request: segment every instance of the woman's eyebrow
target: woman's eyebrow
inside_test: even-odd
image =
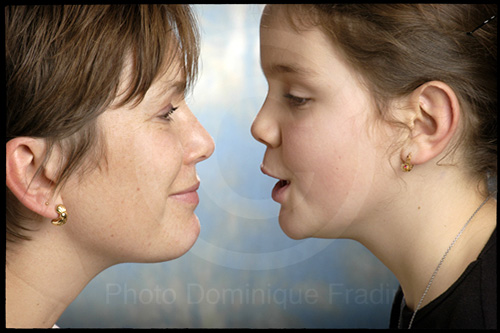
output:
[[[184,80],[181,80],[172,82],[169,81],[165,82],[162,87],[158,89],[157,93],[153,96],[156,98],[167,95],[172,93],[181,95],[185,93],[187,86],[187,82]]]

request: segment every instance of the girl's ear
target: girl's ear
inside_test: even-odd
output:
[[[420,86],[411,94],[410,99],[414,117],[409,125],[411,129],[410,147],[401,152],[401,159],[405,160],[407,154],[411,152],[413,164],[423,164],[435,158],[445,151],[453,137],[457,131],[460,115],[460,106],[457,98],[452,88],[440,81],[430,81]]]
[[[54,219],[59,216],[52,205],[46,205],[54,191],[56,163],[57,158],[50,158],[42,168],[46,153],[46,143],[44,139],[39,139],[28,137],[17,137],[7,142],[6,147],[6,185],[10,190],[25,207],[38,214],[47,218]],[[59,197],[55,198],[58,203],[62,203],[62,198]]]

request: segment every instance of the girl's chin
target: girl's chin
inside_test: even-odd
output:
[[[295,218],[294,214],[292,213],[283,212],[281,208],[279,218],[279,223],[282,230],[288,237],[295,240],[299,240],[304,239],[311,236],[304,229],[304,223],[298,223]]]

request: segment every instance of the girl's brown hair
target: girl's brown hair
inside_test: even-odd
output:
[[[462,111],[463,128],[462,136],[456,143],[462,146],[469,173],[482,181],[488,176],[496,178],[497,174],[497,19],[491,17],[497,15],[497,5],[458,4],[321,4],[317,5],[288,5],[281,8],[295,30],[316,27],[326,34],[339,49],[350,66],[362,76],[373,96],[383,118],[391,119],[385,110],[391,100],[408,95],[419,86],[428,81],[437,80],[448,84],[458,96]],[[481,25],[488,19],[488,24]]]
[[[54,148],[61,148],[64,158],[56,184],[59,189],[73,172],[99,166],[99,161],[105,161],[105,143],[96,123],[97,117],[111,106],[116,97],[125,64],[130,64],[132,69],[131,77],[127,77],[128,86],[118,105],[140,102],[153,82],[170,67],[178,64],[175,60],[180,59],[180,69],[185,77],[188,89],[197,76],[199,49],[199,38],[196,21],[188,5],[51,5],[47,6],[5,6],[6,88],[6,140],[22,136],[44,138],[47,143],[46,162]],[[23,226],[22,220],[33,216],[6,187],[6,206],[7,240],[30,238],[22,234]]]

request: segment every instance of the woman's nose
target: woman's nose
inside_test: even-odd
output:
[[[191,163],[195,164],[207,159],[213,154],[215,147],[214,140],[194,115],[190,110],[189,111],[191,120],[188,125],[190,134],[189,133],[188,147],[184,147],[187,152],[186,159],[188,164],[192,164]]]

